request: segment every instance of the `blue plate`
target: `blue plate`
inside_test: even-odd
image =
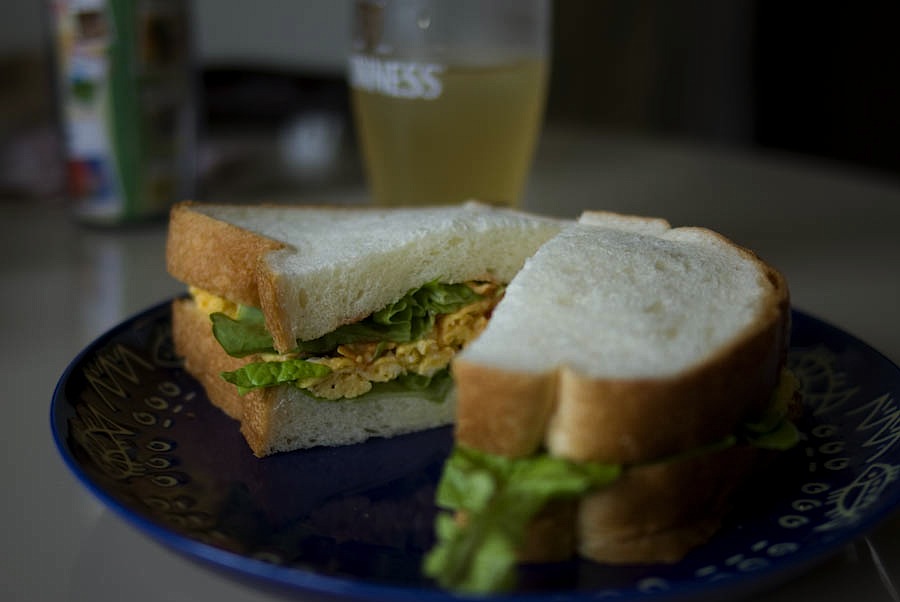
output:
[[[63,373],[52,399],[51,422],[55,442],[66,464],[87,488],[124,519],[175,551],[267,586],[364,599],[434,601],[452,599],[419,574],[422,555],[432,544],[433,491],[453,439],[449,427],[338,448],[309,449],[258,459],[252,455],[233,421],[210,405],[201,386],[183,370],[173,352],[169,303],[160,304],[120,324],[85,349]],[[591,600],[608,597],[621,600],[669,600],[744,596],[777,584],[824,559],[870,529],[900,502],[900,369],[861,341],[804,313],[795,311],[789,362],[801,380],[806,414],[799,426],[804,440],[743,497],[753,502],[737,507],[715,538],[672,566],[610,567],[579,560],[523,569],[518,590],[497,599],[526,600]]]

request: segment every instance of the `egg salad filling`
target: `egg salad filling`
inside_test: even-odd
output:
[[[452,357],[484,330],[493,309],[502,297],[504,288],[497,283],[472,281],[458,284],[429,283],[408,293],[401,299],[358,323],[346,325],[316,340],[300,342],[290,353],[277,353],[265,327],[262,312],[255,308],[240,305],[201,289],[191,287],[190,293],[199,309],[210,316],[215,337],[230,356],[250,358],[249,362],[237,370],[223,373],[221,377],[236,386],[241,394],[259,388],[284,384],[293,384],[324,400],[352,399],[368,393],[378,384],[399,382],[414,388],[425,388],[435,380],[448,379],[447,369]]]

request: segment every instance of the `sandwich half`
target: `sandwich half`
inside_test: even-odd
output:
[[[704,228],[671,228],[665,220],[591,212],[542,246],[511,282],[484,332],[452,361],[458,399],[455,445],[438,488],[438,542],[426,558],[425,571],[446,587],[484,593],[511,586],[516,563],[561,560],[576,554],[596,561],[615,564],[675,562],[718,530],[733,493],[766,456],[793,445],[798,435],[791,421],[798,408],[795,383],[785,366],[789,332],[789,294],[783,275],[751,252]]]
[[[189,286],[190,296],[173,301],[173,336],[177,353],[184,358],[186,369],[202,383],[212,403],[240,422],[242,433],[257,456],[313,446],[352,444],[373,436],[390,436],[448,424],[456,417],[453,389],[447,367],[453,356],[481,332],[506,286],[531,254],[561,229],[560,221],[474,203],[459,206],[395,210],[286,206],[245,206],[184,202],[171,210],[166,251],[168,273]]]

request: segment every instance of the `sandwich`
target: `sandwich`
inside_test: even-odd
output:
[[[445,465],[437,492],[436,544],[425,557],[424,572],[445,587],[467,593],[493,592],[514,586],[517,564],[558,561],[577,556],[606,564],[675,563],[718,531],[737,489],[776,454],[796,444],[799,403],[796,381],[786,367],[790,313],[788,288],[782,274],[749,251],[706,228],[673,228],[664,220],[590,211],[539,248],[509,284],[484,331],[452,360],[451,368],[458,396],[453,450]]]
[[[173,341],[187,371],[203,385],[211,402],[237,421],[250,448],[256,456],[321,445],[343,445],[446,425],[455,419],[454,388],[447,368],[454,355],[480,333],[508,283],[532,254],[563,227],[559,220],[478,204],[398,210],[294,206],[248,206],[183,202],[171,209],[166,250],[167,271],[187,286],[189,294],[172,302]]]
[[[558,561],[577,556],[607,564],[675,563],[718,531],[740,486],[799,439],[794,422],[800,411],[797,383],[786,366],[790,320],[789,290],[782,275],[752,252],[707,229],[671,227],[666,220],[587,211],[575,222],[471,203],[462,206],[395,209],[217,205],[186,202],[172,208],[167,245],[167,270],[187,286],[189,294],[172,302],[174,348],[214,405],[236,420],[251,450],[258,456],[321,445],[343,445],[453,424],[454,444],[437,488],[436,543],[424,558],[423,571],[444,587],[471,594],[512,588],[519,564]]]

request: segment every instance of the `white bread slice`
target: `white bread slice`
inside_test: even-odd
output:
[[[731,505],[731,499],[754,471],[761,470],[772,458],[773,452],[761,450],[748,444],[741,444],[713,452],[703,453],[675,460],[632,466],[622,472],[620,478],[609,486],[598,490],[580,500],[575,525],[575,547],[580,555],[598,562],[613,564],[673,563],[681,560],[689,550],[707,541],[719,528]]]
[[[241,397],[235,387],[220,377],[222,371],[233,370],[248,361],[227,356],[212,334],[208,316],[190,299],[176,299],[172,305],[173,336],[176,352],[184,358],[186,370],[201,382],[212,402],[240,423],[241,431],[254,454],[261,457],[279,452],[316,446],[332,446],[356,443],[372,437],[388,437],[445,425],[453,421],[455,409],[453,396],[440,403],[409,396],[380,396],[375,399],[358,399],[338,401],[325,401],[314,399],[298,388],[288,385],[255,390]]]
[[[697,228],[667,229],[662,221],[592,213],[544,245],[527,263],[508,288],[484,333],[452,362],[459,398],[457,437],[466,446],[515,457],[529,454],[544,444],[552,454],[573,459],[629,464],[650,461],[712,442],[731,434],[736,424],[764,408],[778,379],[786,348],[789,315],[788,292],[782,276],[751,253],[711,231]]]
[[[693,456],[690,452],[733,435],[743,420],[753,419],[769,402],[784,363],[789,325],[789,295],[783,276],[751,252],[706,229],[672,228],[663,220],[591,212],[543,246],[514,278],[485,331],[452,364],[457,390],[456,442],[486,452],[518,457],[541,451],[575,460],[620,464],[625,467],[621,479],[581,500],[574,511],[545,512],[520,551],[522,561],[558,560],[565,553],[561,547],[542,544],[537,536],[548,524],[573,525],[572,549],[587,558],[606,563],[675,562],[717,530],[731,496],[755,466],[769,457],[748,444]]]
[[[184,202],[171,210],[167,248],[167,269],[175,278],[236,302],[261,308],[278,351],[291,350],[297,340],[313,339],[366,316],[398,299],[411,289],[433,280],[452,283],[473,280],[509,281],[540,245],[559,231],[561,221],[472,202],[458,206],[400,209],[219,205]]]

